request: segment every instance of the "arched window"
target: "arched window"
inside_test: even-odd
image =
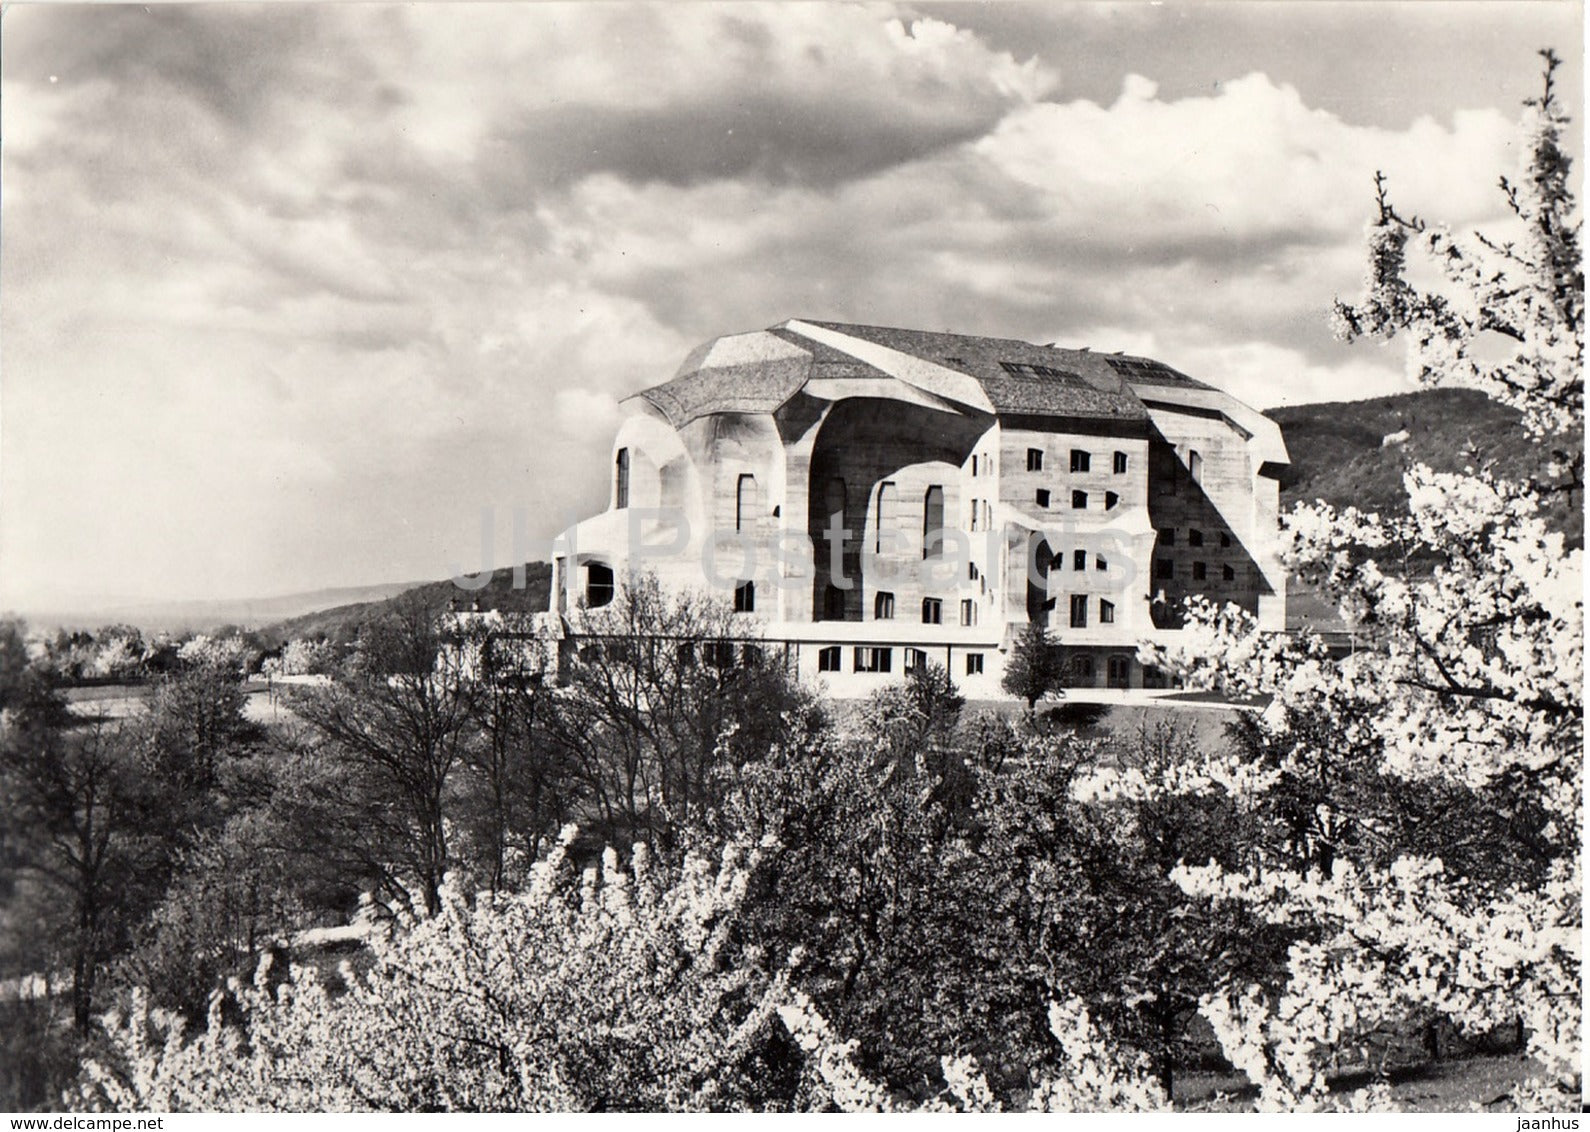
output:
[[[933,485],[926,490],[924,504],[923,539],[923,558],[937,558],[942,556],[943,550],[944,506],[944,492],[941,485]]]
[[[739,476],[737,484],[735,521],[735,531],[744,530],[754,522],[757,492],[756,480],[754,475],[747,473]]]
[[[624,509],[629,506],[630,488],[630,456],[627,447],[618,450],[615,460],[615,487],[614,496],[616,509]]]
[[[878,491],[874,524],[875,530],[875,553],[882,553],[883,549],[882,533],[887,523],[894,518],[896,503],[896,486],[891,480],[880,484]]]

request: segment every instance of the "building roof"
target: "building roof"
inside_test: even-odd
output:
[[[1141,386],[1215,390],[1153,359],[1036,345],[1017,340],[819,321],[791,320],[770,329],[718,337],[691,352],[672,380],[636,395],[661,411],[676,428],[708,414],[727,411],[771,412],[815,379],[850,378],[901,380],[977,412],[1116,420],[1144,420],[1148,413],[1136,392]]]

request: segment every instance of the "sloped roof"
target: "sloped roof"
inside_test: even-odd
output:
[[[981,402],[975,391],[980,387],[994,413],[1140,421],[1148,414],[1133,387],[1156,386],[1214,389],[1151,359],[1035,345],[1017,340],[809,320],[792,320],[769,329],[716,338],[691,352],[672,380],[636,395],[659,409],[675,427],[717,411],[769,412],[778,408],[814,378],[877,378],[922,383],[924,372],[962,383],[969,376],[977,383],[966,396]]]

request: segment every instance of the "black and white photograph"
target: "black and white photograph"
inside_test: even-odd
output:
[[[1466,1113],[1499,1132],[1576,1129],[1583,1104],[1584,6],[1577,0],[563,0],[510,3],[38,3],[0,8],[0,1103],[12,1128],[160,1132],[177,1113],[1268,1113]]]

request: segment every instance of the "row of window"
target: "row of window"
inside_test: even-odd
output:
[[[1176,528],[1163,528],[1158,531],[1158,539],[1161,546],[1167,547],[1176,545],[1177,533]],[[1189,528],[1187,532],[1187,545],[1191,547],[1200,547],[1206,544],[1204,534],[1199,528]],[[1218,536],[1219,544],[1222,548],[1228,548],[1232,546],[1232,539],[1229,532],[1221,531]]]
[[[1076,594],[1069,597],[1070,626],[1074,628],[1084,628],[1088,625],[1090,597],[1084,594]],[[1116,607],[1112,601],[1105,599],[1099,599],[1098,620],[1100,624],[1111,624],[1115,623]]]
[[[1091,470],[1091,453],[1086,450],[1072,448],[1070,452],[1070,472],[1075,473],[1085,473]],[[1042,471],[1044,467],[1045,453],[1042,448],[1027,448],[1027,471],[1032,472]],[[1113,454],[1112,470],[1114,475],[1125,475],[1129,465],[1128,453],[1118,451]]]
[[[1155,578],[1160,579],[1173,579],[1175,575],[1174,559],[1160,558],[1155,561]],[[1201,561],[1194,561],[1192,565],[1192,579],[1196,581],[1208,580],[1209,574],[1207,564]],[[1220,564],[1220,580],[1227,582],[1235,582],[1236,574],[1234,567],[1229,564]]]
[[[845,592],[834,586],[829,586],[825,596],[824,620],[844,620]],[[891,620],[895,618],[895,596],[892,592],[880,591],[874,595],[874,620]],[[943,624],[943,599],[929,597],[922,600],[921,609],[921,619],[924,624]],[[960,601],[960,625],[968,627],[978,625],[978,606],[975,599],[967,598]],[[740,609],[737,590],[736,610]]]
[[[1089,503],[1089,493],[1084,490],[1073,490],[1071,494],[1071,508],[1077,510],[1087,510]],[[1051,492],[1047,489],[1035,489],[1035,504],[1041,508],[1048,508],[1051,504]],[[1105,511],[1113,510],[1118,504],[1120,497],[1116,492],[1108,491],[1104,493]]]
[[[853,649],[853,672],[888,673],[892,671],[893,647],[858,646]],[[842,672],[843,653],[840,646],[829,646],[818,651],[819,672]],[[928,654],[923,650],[907,647],[904,651],[904,671],[908,673],[925,668],[929,661]],[[981,675],[984,671],[984,654],[968,652],[965,656],[965,675]]]

